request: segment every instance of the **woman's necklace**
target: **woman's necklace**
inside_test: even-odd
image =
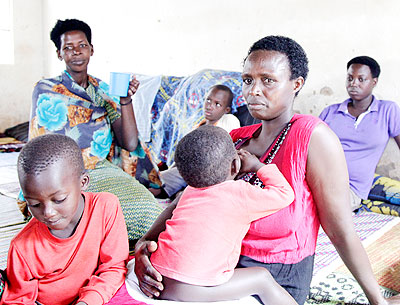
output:
[[[263,162],[265,164],[270,164],[278,152],[281,146],[287,135],[292,124],[292,122],[289,122],[274,141],[275,143],[274,145],[267,156]],[[264,185],[255,172],[249,172],[238,179],[246,181],[251,184],[259,186],[263,188],[265,186]],[[240,143],[238,141],[235,146]],[[243,142],[245,141],[240,141]]]
[[[271,163],[271,162],[276,155],[280,148],[292,124],[290,121],[280,133],[277,140],[276,140],[275,144],[271,150],[263,163],[267,164]]]

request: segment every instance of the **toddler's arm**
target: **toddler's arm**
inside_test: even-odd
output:
[[[260,168],[264,166],[265,164],[260,161],[257,157],[246,150],[242,149],[241,149],[237,151],[237,152],[241,161],[241,165],[240,172],[239,174],[243,173],[252,172],[257,172]]]
[[[105,199],[109,201],[113,200],[112,204],[107,205],[105,209],[105,228],[98,228],[104,231],[104,238],[99,250],[99,264],[97,269],[90,279],[87,285],[79,290],[79,297],[78,302],[84,302],[88,304],[100,304],[107,303],[124,282],[127,270],[126,263],[129,253],[128,236],[125,221],[118,200],[114,195],[108,194],[110,196]]]
[[[275,164],[264,164],[254,155],[245,150],[242,149],[237,151],[242,163],[240,173],[251,172],[256,172],[259,178],[265,186],[263,189],[259,187],[248,184],[243,194],[247,198],[246,202],[249,202],[248,209],[252,218],[251,221],[261,218],[276,212],[292,203],[294,199],[294,193],[292,188]]]

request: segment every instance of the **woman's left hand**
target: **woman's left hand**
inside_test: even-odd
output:
[[[128,90],[128,94],[127,97],[120,97],[120,102],[123,104],[130,102],[131,98],[136,92],[137,91],[140,84],[140,83],[136,78],[134,75],[129,84]]]
[[[135,94],[140,84],[140,82],[136,79],[136,75],[135,77],[134,75],[129,84],[128,92],[128,96],[131,96]]]
[[[135,94],[140,84],[136,77],[133,77],[129,84],[128,93],[127,97],[120,97],[121,117],[114,121],[112,127],[118,143],[121,147],[129,151],[133,151],[136,149],[138,142],[138,132],[136,124],[136,120],[134,115],[134,111],[132,105],[132,95]]]

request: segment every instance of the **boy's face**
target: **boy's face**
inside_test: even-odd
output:
[[[62,236],[64,232],[72,232],[78,223],[82,214],[84,206],[84,201],[81,192],[86,189],[89,179],[86,172],[77,177],[74,167],[69,165],[67,161],[59,160],[38,175],[29,175],[23,174],[19,176],[21,187],[29,209],[32,215],[39,221],[45,224],[53,235]]]
[[[371,95],[374,88],[377,83],[378,79],[377,78],[373,78],[369,66],[361,64],[352,64],[349,68],[347,74],[346,84],[346,88],[350,97],[354,101],[361,101],[367,98]]]
[[[204,115],[206,119],[211,123],[215,123],[225,114],[230,112],[230,106],[228,106],[229,100],[229,93],[225,91],[214,88],[207,94],[204,105]]]

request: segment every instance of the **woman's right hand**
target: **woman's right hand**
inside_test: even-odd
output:
[[[157,242],[141,239],[136,243],[135,250],[135,262],[134,271],[138,279],[140,288],[145,295],[151,298],[158,297],[164,288],[162,284],[162,276],[152,265],[150,261],[150,257],[151,253],[155,252],[157,248]]]

